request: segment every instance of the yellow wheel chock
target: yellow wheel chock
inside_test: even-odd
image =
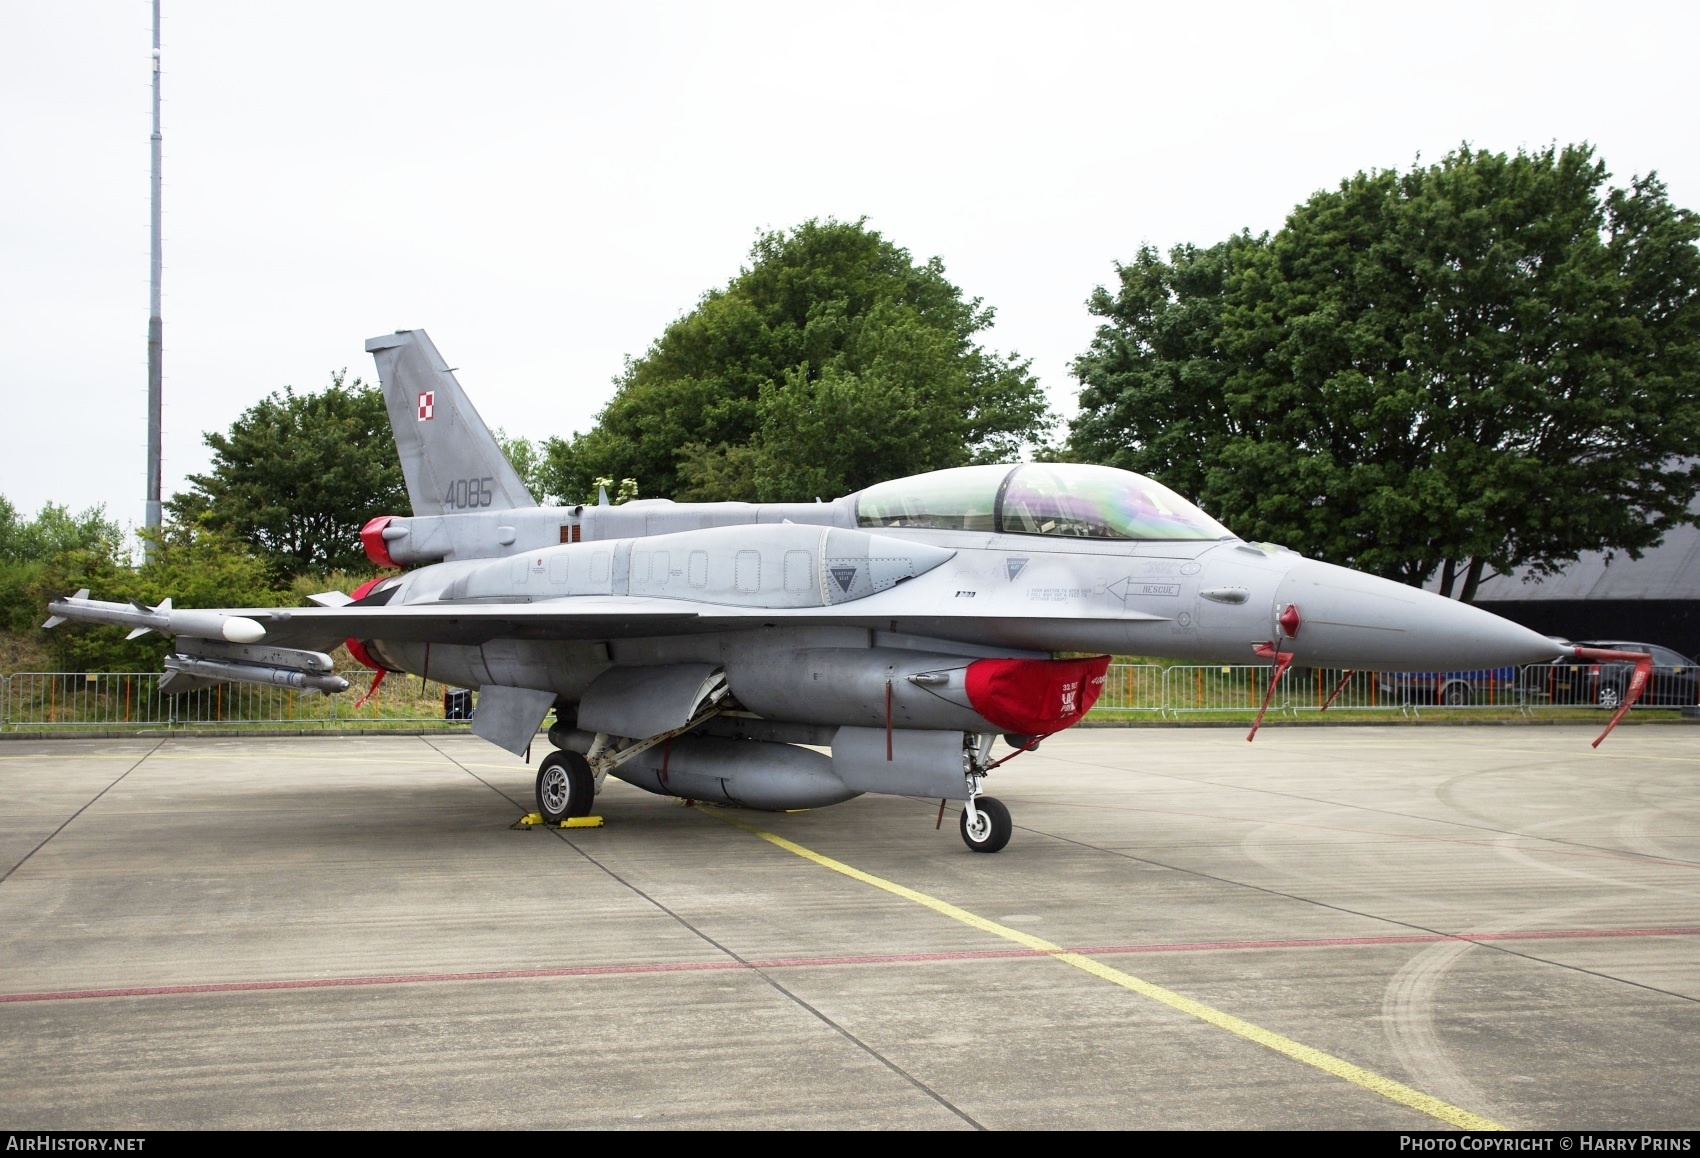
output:
[[[558,827],[562,829],[577,828],[599,828],[605,825],[604,817],[599,816],[568,817],[560,822]],[[524,829],[543,825],[544,821],[539,813],[533,812],[527,814],[518,821],[514,827]]]

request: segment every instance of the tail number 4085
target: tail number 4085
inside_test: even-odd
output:
[[[465,509],[491,506],[493,501],[493,475],[480,478],[457,479],[451,482],[447,489],[444,500],[444,509]]]

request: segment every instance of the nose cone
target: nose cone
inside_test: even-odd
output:
[[[1428,670],[1465,669],[1540,662],[1557,657],[1564,650],[1543,635],[1480,609],[1409,586],[1307,558],[1294,565],[1277,588],[1277,604],[1296,604],[1303,620],[1295,638],[1282,649],[1290,648],[1299,662],[1317,666],[1379,670]]]

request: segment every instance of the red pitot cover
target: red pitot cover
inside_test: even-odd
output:
[[[986,659],[969,664],[966,674],[966,689],[972,707],[982,716],[1010,733],[1043,737],[1067,728],[1078,722],[1095,703],[1103,690],[1110,655],[1064,660]]]

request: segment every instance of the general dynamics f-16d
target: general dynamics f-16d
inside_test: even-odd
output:
[[[403,672],[480,689],[472,731],[515,754],[526,752],[548,713],[556,713],[536,782],[538,812],[549,822],[587,814],[605,773],[653,793],[773,810],[828,806],[867,792],[962,800],[961,833],[971,850],[997,852],[1011,836],[1009,810],[980,791],[997,734],[1019,751],[1079,721],[1098,697],[1111,652],[1239,664],[1260,656],[1275,666],[1270,688],[1291,663],[1368,671],[1491,667],[1583,653],[1466,604],[1237,537],[1187,500],[1142,475],[1091,465],[966,466],[883,483],[829,503],[675,503],[664,499],[565,507],[536,505],[424,331],[400,331],[365,344],[375,356],[414,514],[373,518],[360,535],[374,564],[406,570],[304,608],[192,610],[92,602],[85,591],[52,605],[49,627],[68,619],[164,631],[176,637],[162,691],[236,680],[340,692],[326,651],[341,641],[376,674]],[[1098,653],[1095,658],[1053,659],[1055,652]]]

